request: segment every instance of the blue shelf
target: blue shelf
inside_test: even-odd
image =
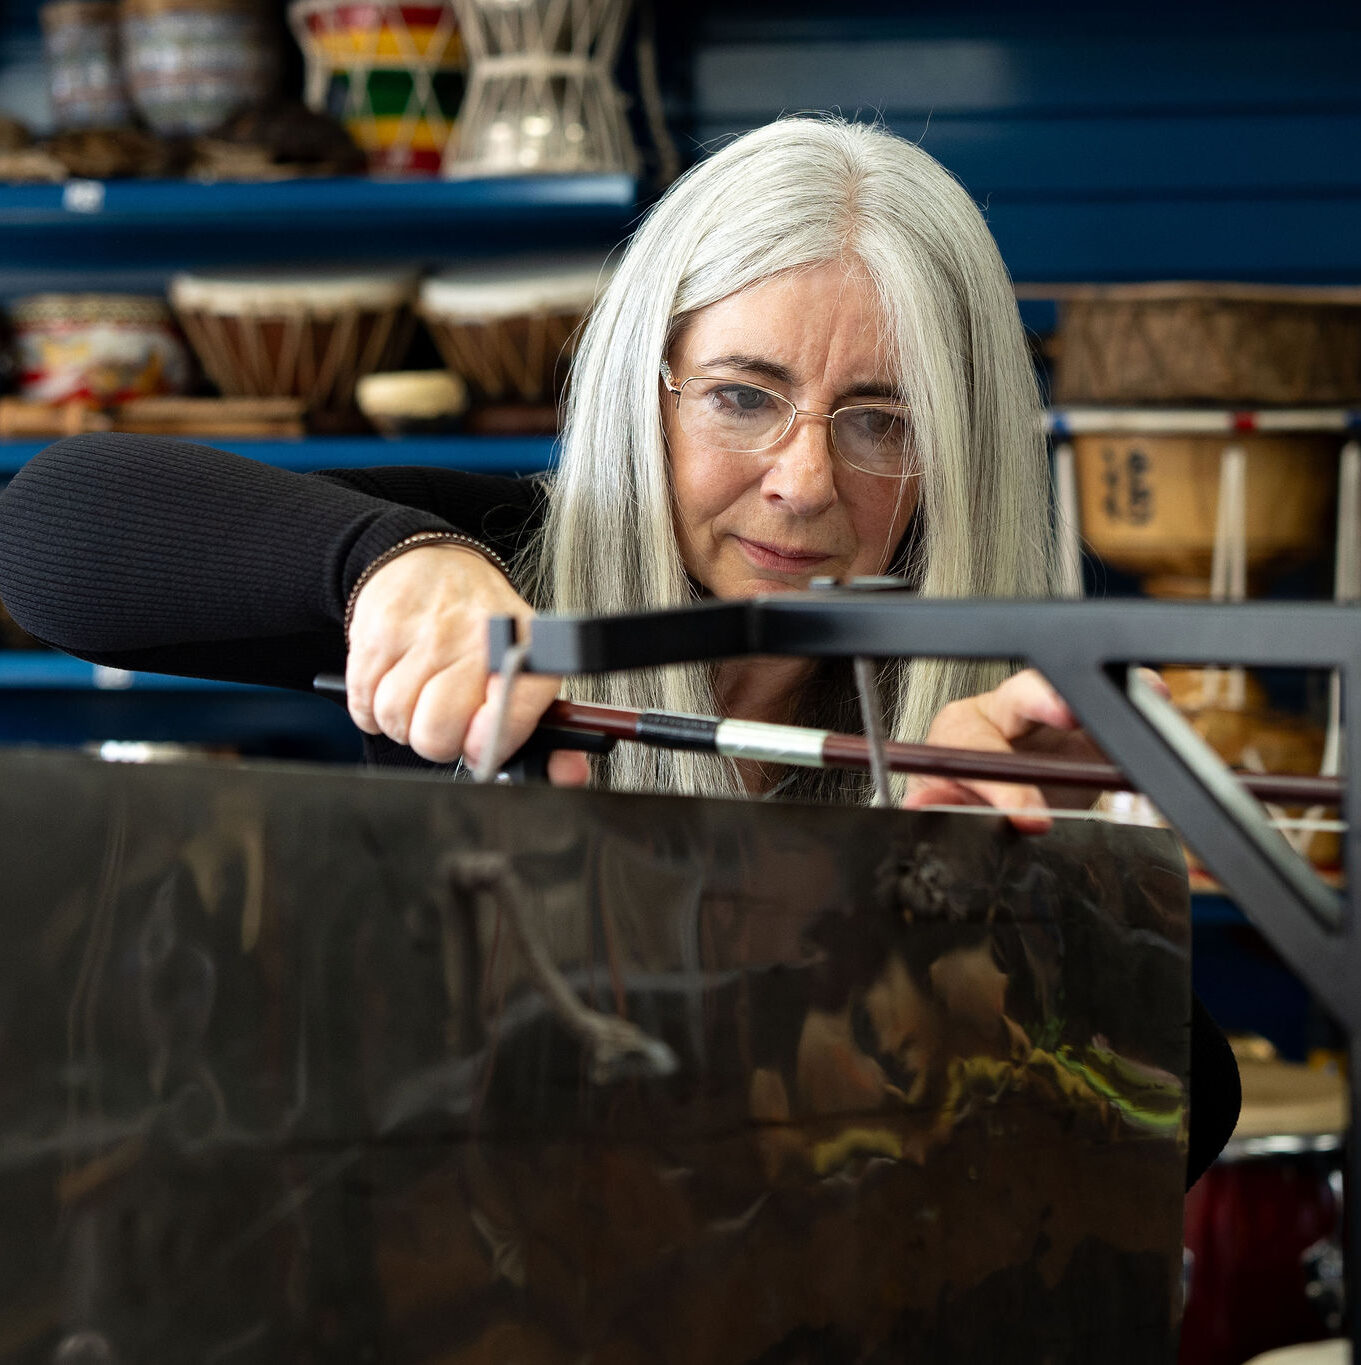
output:
[[[308,437],[289,440],[259,440],[203,438],[205,443],[273,465],[297,471],[400,465],[426,465],[488,473],[533,474],[550,468],[557,457],[553,437],[477,437],[445,436],[386,440],[374,437]],[[11,477],[50,441],[0,441],[0,479]]]
[[[208,184],[184,181],[72,181],[62,185],[0,186],[0,294],[79,288],[159,289],[173,270],[230,264],[400,261],[432,266],[449,259],[526,250],[609,249],[626,233],[637,203],[637,181],[623,175],[563,175],[470,180],[349,178]]]
[[[161,229],[169,217],[181,228],[202,224],[243,228],[334,217],[379,217],[387,224],[414,219],[436,220],[449,227],[451,216],[463,222],[501,222],[528,214],[562,221],[577,218],[616,220],[633,210],[637,182],[625,175],[558,175],[473,180],[344,178],[287,180],[257,183],[127,180],[105,182],[76,180],[57,185],[17,185],[0,187],[0,231],[19,228],[72,229],[89,233],[100,230]]]
[[[0,651],[0,690],[121,692],[130,690],[175,691],[231,691],[237,693],[275,694],[276,689],[151,673],[133,673],[92,664],[55,651],[17,651]]]
[[[231,745],[243,753],[352,762],[361,760],[360,736],[343,708],[326,698],[288,690],[104,668],[55,652],[0,651],[0,745],[37,744],[65,747],[112,739]]]

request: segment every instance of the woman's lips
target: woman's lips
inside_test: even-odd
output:
[[[778,547],[736,536],[737,542],[743,553],[755,567],[787,574],[804,574],[831,557],[824,553],[803,551],[788,547]]]

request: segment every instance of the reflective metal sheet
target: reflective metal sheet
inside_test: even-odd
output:
[[[0,1356],[19,1362],[636,1362],[1149,1362],[1174,1358],[1185,1154],[1189,915],[1184,870],[1170,834],[1084,823],[1022,838],[998,819],[497,787],[299,767],[132,766],[15,751],[0,759],[0,1208]],[[627,1022],[643,1050],[604,1070],[577,1012]]]

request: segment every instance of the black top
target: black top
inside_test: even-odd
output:
[[[90,660],[119,667],[309,689],[315,671],[342,663],[342,625],[348,593],[366,566],[402,539],[421,530],[457,530],[483,541],[505,559],[512,558],[542,521],[543,501],[539,482],[429,468],[400,467],[298,474],[190,442],[151,436],[90,434],[59,441],[28,462],[0,496],[0,597],[18,622],[41,640]]]
[[[20,624],[39,639],[94,662],[119,667],[310,690],[316,672],[344,670],[343,617],[349,592],[367,565],[407,536],[423,530],[458,530],[481,541],[507,561],[523,550],[543,522],[543,483],[431,468],[404,467],[298,474],[185,441],[147,436],[92,434],[61,440],[33,458],[0,495],[0,598]],[[1192,1015],[1191,1068],[1193,1096],[1187,1183],[1199,1177],[1230,1137],[1240,1105],[1237,1067],[1221,1033],[1197,1000]],[[365,736],[370,760],[400,766],[426,766],[409,748]]]
[[[32,459],[0,494],[0,598],[19,624],[40,640],[93,662],[122,668],[310,690],[316,673],[344,671],[343,619],[348,594],[368,563],[414,532],[454,529],[476,538],[509,562],[543,524],[543,482],[422,467],[397,467],[298,474],[208,447],[163,437],[94,433],[59,441]],[[405,746],[364,736],[369,761],[407,767],[431,767]]]

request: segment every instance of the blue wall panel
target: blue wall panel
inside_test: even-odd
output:
[[[1361,7],[1339,4],[1094,7],[1057,1],[1012,7],[980,0],[940,8],[850,2],[841,6],[798,4],[788,13],[750,4],[706,11],[695,40],[690,128],[697,149],[785,113],[827,110],[884,123],[923,146],[961,179],[988,215],[1014,276],[1024,281],[1121,280],[1157,277],[1336,282],[1361,281]]]

